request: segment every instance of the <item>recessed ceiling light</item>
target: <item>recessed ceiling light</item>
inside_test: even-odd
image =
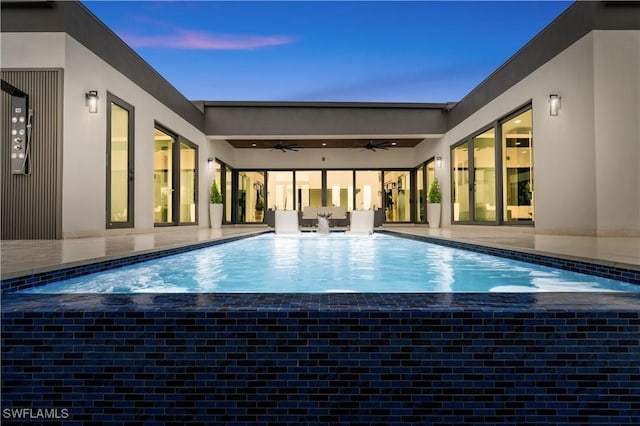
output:
[[[256,143],[252,143],[252,147],[256,147],[257,146]]]
[[[515,124],[519,124],[523,121],[519,119],[517,120],[515,120],[514,122]]]
[[[398,144],[396,142],[392,142],[391,144],[392,146],[396,146]]]
[[[326,142],[322,142],[322,146],[327,146],[327,143]]]

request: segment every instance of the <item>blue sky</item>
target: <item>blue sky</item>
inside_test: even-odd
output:
[[[303,2],[195,1],[83,1],[87,7],[190,100],[286,101],[446,102],[458,101],[504,62],[568,7],[571,2],[555,1],[495,1],[411,1],[407,2],[359,1],[346,2],[308,1]]]

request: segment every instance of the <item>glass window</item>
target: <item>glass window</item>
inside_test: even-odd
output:
[[[327,194],[326,205],[332,207],[343,207],[348,211],[353,211],[353,192],[354,188],[353,183],[353,171],[349,170],[350,171],[327,171]]]
[[[295,173],[297,210],[303,211],[306,206],[317,207],[322,206],[322,171],[296,171]]]
[[[495,131],[492,127],[491,129],[473,138],[474,171],[473,175],[474,179],[474,221],[496,221],[495,170]]]
[[[154,221],[157,224],[165,224],[174,222],[173,213],[173,194],[174,190],[173,171],[173,149],[175,140],[174,136],[156,128],[154,131],[154,189],[153,193]]]
[[[233,175],[232,170],[229,166],[225,166],[225,179],[224,183],[225,187],[223,195],[223,200],[225,215],[224,219],[226,223],[233,223],[233,213],[232,209],[233,205],[232,199],[233,201],[233,182],[232,177]]]
[[[224,214],[223,223],[232,223],[232,204],[233,206],[232,197],[232,169],[224,163],[216,159],[215,164],[215,179],[222,194]]]
[[[107,149],[108,153],[107,164],[107,228],[116,228],[133,227],[133,195],[134,185],[133,151],[134,147],[133,140],[133,107],[108,93],[110,107],[108,113],[108,128]]]
[[[264,200],[265,195],[264,180],[264,172],[254,171],[243,171],[238,173],[237,206],[237,215],[239,223],[248,223],[263,222],[263,216],[262,211],[257,212],[256,207],[259,199]]]
[[[465,142],[452,149],[452,161],[453,217],[453,222],[462,221],[470,221],[469,210],[469,153],[468,151],[469,143]]]
[[[355,206],[357,210],[376,210],[382,207],[382,194],[381,190],[382,186],[382,171],[356,171],[356,204]]]
[[[532,222],[534,218],[533,158],[532,113],[530,109],[501,123],[503,171],[503,221],[508,222]]]
[[[426,184],[427,192],[431,185],[431,184],[435,179],[435,160],[431,160],[427,162],[426,167],[427,172],[426,175],[427,179],[426,180]]]
[[[197,170],[197,149],[186,142],[182,141],[180,144],[180,222],[185,223],[196,223],[196,218]]]
[[[425,199],[424,180],[425,176],[424,172],[425,168],[424,165],[417,168],[416,173],[416,181],[415,186],[416,192],[415,196],[416,202],[416,221],[420,223],[424,222],[425,218]]]
[[[267,192],[267,203],[275,210],[293,210],[295,209],[293,197],[293,171],[271,171],[267,173],[267,183],[268,187]],[[263,211],[264,207],[264,200],[261,200],[261,203],[258,205]]]
[[[384,188],[385,198],[384,202],[385,208],[386,221],[391,222],[407,222],[411,220],[410,197],[411,192],[410,177],[410,173],[407,169],[406,171],[384,171]]]

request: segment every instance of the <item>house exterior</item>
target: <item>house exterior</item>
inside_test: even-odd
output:
[[[382,210],[385,223],[427,223],[426,192],[436,177],[442,188],[442,225],[526,226],[538,233],[611,236],[640,236],[640,6],[629,2],[576,2],[457,104],[189,101],[79,2],[3,2],[1,20],[2,134],[2,239],[52,239],[148,232],[169,226],[208,227],[209,188],[214,177],[223,190],[225,224],[262,223],[269,209],[303,210],[307,206],[340,206],[348,210]]]

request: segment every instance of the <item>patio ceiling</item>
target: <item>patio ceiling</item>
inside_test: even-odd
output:
[[[359,138],[339,139],[319,138],[317,139],[227,139],[227,142],[236,148],[263,149],[273,149],[276,144],[293,145],[298,149],[317,148],[349,148],[354,149],[356,148],[365,149],[365,145],[371,143],[375,146],[382,146],[390,148],[410,148],[414,147],[421,142],[424,138],[373,138],[369,139]],[[379,150],[384,148],[375,148]]]

